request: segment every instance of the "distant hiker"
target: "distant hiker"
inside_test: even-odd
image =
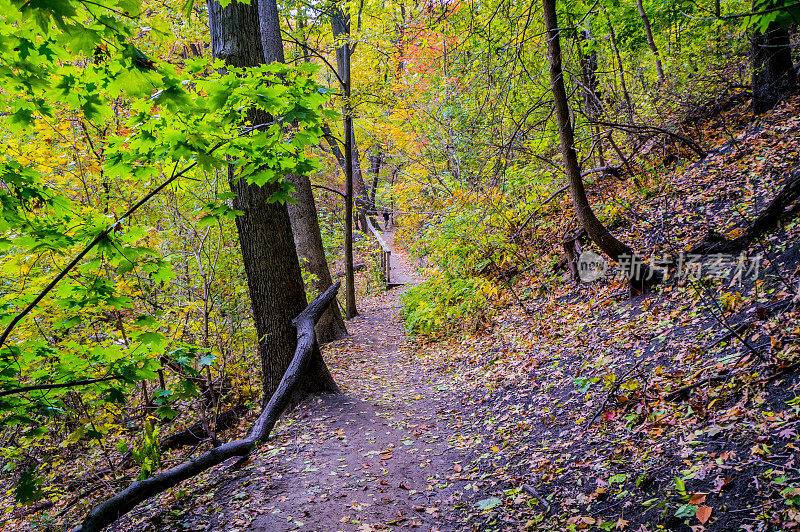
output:
[[[388,230],[389,230],[389,224],[390,216],[389,212],[385,211],[383,212],[383,216],[385,223],[385,229]]]

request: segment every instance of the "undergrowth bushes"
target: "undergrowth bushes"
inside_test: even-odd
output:
[[[404,297],[404,308],[403,313],[408,331],[412,334],[433,338],[462,330],[475,329],[485,317],[488,310],[490,298],[497,294],[497,289],[489,280],[479,277],[456,277],[437,269],[429,269],[426,281],[408,291]]]
[[[413,213],[414,208],[420,209],[407,195],[399,195],[398,200],[402,209],[409,213],[403,217],[402,237],[414,256],[423,257],[430,267],[426,272],[427,280],[407,293],[404,299],[404,317],[409,333],[434,339],[466,330],[473,330],[485,321],[486,314],[490,312],[490,301],[498,295],[499,284],[492,279],[502,271],[517,271],[526,260],[517,242],[510,237],[529,215],[531,209],[521,208],[519,201],[522,191],[492,188],[476,191],[454,188],[448,198],[439,197],[436,204],[424,206],[426,211],[438,210],[440,214],[434,217]],[[532,201],[521,206],[537,205]]]

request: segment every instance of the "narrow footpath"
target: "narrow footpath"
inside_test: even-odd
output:
[[[444,422],[438,419],[442,406],[436,399],[439,383],[415,358],[399,315],[402,293],[419,280],[402,251],[393,245],[393,233],[387,232],[384,237],[392,248],[392,280],[407,283],[361,305],[359,316],[347,323],[351,337],[326,348],[325,357],[344,394],[312,399],[301,406],[293,416],[294,421],[279,438],[285,439],[277,460],[266,456],[254,467],[269,476],[269,485],[252,493],[251,506],[260,506],[267,511],[252,522],[251,529],[266,532],[282,530],[378,530],[391,525],[392,529],[456,530],[444,523],[441,505],[450,506],[458,486],[445,477],[454,476],[457,458],[448,446]]]
[[[421,530],[430,531],[459,531],[452,508],[460,500],[467,478],[458,473],[468,467],[451,443],[454,436],[446,420],[456,411],[450,399],[447,379],[416,357],[400,317],[402,294],[420,280],[403,251],[394,245],[393,232],[386,232],[385,237],[392,247],[393,279],[408,283],[360,303],[358,317],[347,322],[350,337],[324,347],[324,356],[343,394],[309,398],[280,422],[271,441],[259,448],[248,463],[236,471],[224,466],[189,489],[192,493],[150,516],[148,530],[208,530],[277,532],[286,530],[319,531]]]

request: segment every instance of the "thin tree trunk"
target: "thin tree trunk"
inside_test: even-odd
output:
[[[335,39],[342,39],[336,48],[337,68],[344,95],[343,122],[344,127],[345,199],[345,273],[346,287],[345,310],[346,318],[350,319],[358,315],[355,296],[353,257],[353,213],[354,165],[353,156],[354,141],[352,108],[350,99],[351,93],[349,27],[349,16],[345,16],[338,7],[333,6],[331,16],[331,27]],[[360,182],[363,188],[363,177]]]
[[[350,144],[350,156],[352,168],[352,177],[355,206],[358,214],[359,228],[363,231],[367,231],[366,216],[368,208],[368,195],[361,166],[359,153],[355,138],[355,134],[352,121],[352,106],[349,106],[349,113],[344,113],[343,121],[350,120],[350,135],[345,134],[344,142]],[[347,90],[351,92],[352,87],[350,67],[351,61],[351,48],[349,43],[350,31],[350,16],[337,7],[332,5],[331,14],[331,27],[334,39],[340,42],[336,49],[337,69],[340,79],[350,85]]]
[[[592,43],[594,40],[591,34],[588,30],[578,32],[577,41],[579,56],[581,80],[584,85],[584,107],[587,114],[594,120],[603,113],[603,109],[602,102],[597,91],[598,83],[596,72],[598,67],[597,52],[593,50],[587,54],[584,49],[584,43]],[[587,20],[587,25],[591,25],[591,20]]]
[[[322,293],[333,284],[323,245],[316,206],[309,177],[304,175],[290,175],[287,180],[295,187],[294,197],[296,204],[287,204],[294,240],[298,255],[306,261],[306,269],[317,278],[311,283],[316,293]],[[279,16],[276,0],[260,0],[258,5],[262,45],[264,52],[264,59],[267,64],[274,62],[286,62],[280,31]],[[316,326],[316,332],[321,343],[327,342],[343,338],[348,334],[336,299],[319,320]]]
[[[598,81],[596,73],[598,66],[597,54],[596,50],[592,50],[588,55],[584,52],[583,42],[594,42],[594,39],[589,30],[579,32],[577,41],[581,70],[581,76],[584,87],[584,107],[589,118],[593,121],[602,115],[604,111],[602,101],[598,92]],[[599,125],[593,127],[589,126],[596,138],[598,153],[596,157],[598,167],[606,166],[603,142]],[[587,22],[587,26],[592,27],[590,18]]]
[[[351,319],[358,315],[355,296],[353,254],[353,169],[352,146],[352,131],[353,125],[351,111],[349,103],[350,95],[350,84],[348,79],[345,84],[345,99],[349,102],[345,104],[345,112],[344,129],[347,140],[345,144],[345,176],[346,180],[345,205],[345,266],[346,288],[346,318]]]
[[[284,204],[269,201],[278,185],[270,184],[261,187],[238,180],[229,166],[229,183],[234,196],[233,207],[245,213],[235,218],[249,290],[262,368],[262,382],[265,398],[269,398],[276,389],[294,354],[297,339],[292,320],[306,307],[306,297],[287,209]],[[223,9],[217,2],[208,1],[210,31],[213,55],[232,66],[247,67],[264,64],[264,53],[260,36],[259,9],[255,0],[251,4],[231,3]],[[332,391],[337,388],[320,354],[314,354],[301,383],[301,392]],[[268,122],[271,118],[261,111],[252,109],[247,112],[247,118],[255,124]]]
[[[405,2],[400,2],[400,21],[398,25],[396,34],[397,38],[398,55],[397,76],[398,80],[401,77],[404,71],[405,64],[404,59],[405,53],[406,11]]]
[[[617,62],[620,75],[621,90],[622,90],[625,101],[626,111],[628,116],[629,124],[634,125],[634,109],[627,87],[624,68],[623,64],[617,43],[615,32],[609,18],[607,16],[607,22],[613,48]]]
[[[645,11],[642,0],[637,0],[637,5],[640,16],[642,20],[649,46],[655,58],[655,62],[658,75],[659,83],[663,84],[665,80],[665,77],[660,56],[653,37],[649,20]]]
[[[370,207],[373,213],[377,213],[376,198],[376,192],[379,180],[380,169],[383,163],[383,153],[380,147],[378,147],[375,154],[370,157],[371,164],[372,184],[370,191]]]
[[[317,278],[311,283],[315,293],[322,293],[333,284],[325,253],[319,226],[319,218],[313,195],[310,179],[306,176],[292,175],[288,180],[296,188],[293,197],[297,200],[297,204],[287,204],[292,226],[295,245],[299,256],[306,260],[306,269]],[[338,301],[334,301],[321,317],[316,326],[316,333],[321,344],[346,337],[348,333],[344,323]]]
[[[574,134],[563,77],[561,62],[562,58],[555,6],[555,0],[543,0],[543,13],[548,43],[549,69],[558,125],[564,167],[577,217],[589,236],[603,252],[607,254],[625,270],[629,277],[632,292],[644,292],[652,283],[657,282],[656,276],[633,252],[631,248],[619,241],[602,225],[593,212],[586,194],[574,145]]]

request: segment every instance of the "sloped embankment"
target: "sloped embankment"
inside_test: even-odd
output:
[[[800,322],[797,301],[800,226],[795,219],[753,243],[742,255],[691,257],[686,254],[712,230],[731,239],[741,234],[782,185],[798,171],[800,143],[800,98],[795,98],[739,132],[728,132],[731,123],[742,122],[743,108],[734,109],[710,124],[713,149],[704,161],[662,174],[657,195],[626,210],[618,231],[639,250],[653,250],[652,260],[667,254],[686,257],[683,272],[669,269],[671,279],[650,296],[630,299],[612,272],[601,280],[574,287],[565,279],[554,283],[547,272],[536,272],[515,282],[517,293],[547,293],[545,297],[525,301],[530,315],[511,305],[495,317],[489,334],[459,336],[423,349],[428,358],[450,368],[463,391],[458,397],[463,413],[464,446],[478,456],[466,473],[475,474],[477,489],[497,500],[490,508],[468,506],[462,517],[482,530],[503,530],[519,526],[532,530],[600,529],[605,530],[788,530],[800,524],[800,466],[798,377]]]

